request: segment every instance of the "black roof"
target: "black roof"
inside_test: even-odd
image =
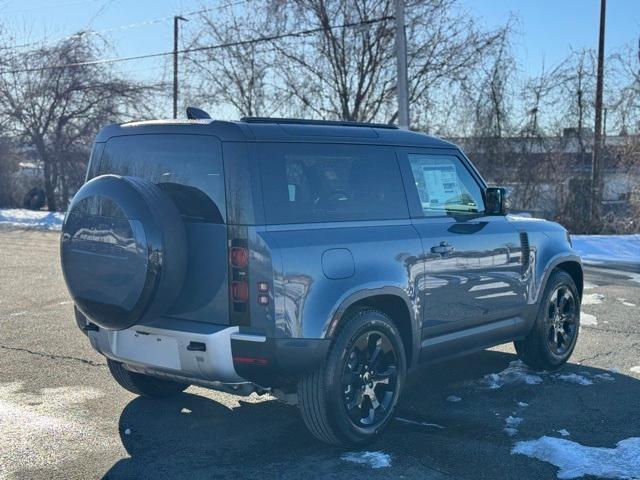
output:
[[[436,137],[397,128],[393,125],[337,121],[307,120],[253,117],[246,117],[238,121],[222,121],[206,119],[192,120],[156,120],[115,124],[104,127],[99,133],[96,142],[106,142],[110,137],[143,134],[196,134],[217,136],[221,141],[269,142],[363,143],[385,145],[416,146],[438,148],[451,148],[456,146]]]

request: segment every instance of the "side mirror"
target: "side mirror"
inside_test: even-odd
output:
[[[485,190],[486,215],[506,215],[507,211],[507,189],[500,187],[490,187]]]

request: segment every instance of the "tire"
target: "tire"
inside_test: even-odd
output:
[[[108,367],[114,379],[124,388],[134,394],[150,398],[164,398],[174,396],[184,391],[190,385],[181,383],[165,380],[155,378],[147,375],[131,372],[125,369],[122,364],[111,359],[107,359]]]
[[[62,271],[69,291],[77,306],[93,323],[107,330],[120,330],[152,321],[169,310],[177,300],[182,290],[188,263],[188,244],[185,227],[179,211],[169,196],[153,183],[134,177],[103,175],[89,181],[78,191],[70,205],[62,227],[61,246]]]
[[[535,323],[531,331],[523,340],[515,341],[514,345],[519,358],[530,367],[537,370],[556,370],[565,364],[570,357],[575,347],[579,333],[580,317],[580,297],[573,278],[567,273],[561,270],[554,270],[549,278],[539,307]],[[560,327],[565,335],[559,333]],[[559,319],[555,314],[559,312]],[[569,301],[567,295],[571,297]],[[564,341],[560,342],[563,337]]]
[[[402,339],[392,320],[382,312],[371,309],[359,309],[349,316],[337,333],[326,359],[317,370],[302,377],[298,384],[298,400],[303,419],[310,432],[318,439],[327,444],[343,446],[363,446],[376,440],[391,419],[404,383],[406,368],[406,358]],[[372,411],[372,398],[376,398],[380,406]],[[367,356],[374,365],[365,365]],[[369,416],[365,418],[362,412],[368,412]],[[375,351],[380,352],[374,359]]]

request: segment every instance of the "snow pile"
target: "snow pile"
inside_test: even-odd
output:
[[[508,416],[505,420],[505,427],[502,431],[509,436],[514,436],[518,434],[518,430],[517,428],[524,420],[523,418],[519,417]]]
[[[517,442],[512,450],[512,454],[522,454],[554,465],[560,468],[557,475],[558,479],[573,479],[589,475],[600,478],[623,479],[640,478],[640,437],[634,437],[618,442],[616,448],[610,448],[590,447],[565,439],[544,436],[537,440]]]
[[[571,237],[574,249],[578,252],[585,263],[598,264],[607,263],[611,262],[636,264],[640,263],[640,235],[572,235]]]
[[[597,317],[594,315],[589,314],[581,311],[580,316],[580,325],[583,326],[597,326],[598,324]]]
[[[535,385],[539,384],[543,382],[542,378],[538,375],[530,374],[527,366],[520,360],[509,362],[509,366],[504,370],[498,373],[486,374],[480,382],[490,389],[498,389],[506,385],[516,385],[520,384]]]
[[[391,456],[381,451],[366,451],[362,452],[349,452],[342,455],[341,460],[367,465],[375,469],[383,468],[391,466]]]
[[[50,230],[60,230],[64,219],[64,213],[55,212],[37,211],[22,209],[0,209],[0,225],[5,225],[30,228],[36,228]]]
[[[601,304],[604,298],[605,298],[604,295],[597,293],[594,293],[590,294],[584,294],[582,300],[582,305],[588,305]]]

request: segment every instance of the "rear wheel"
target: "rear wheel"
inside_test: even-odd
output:
[[[579,330],[580,316],[580,297],[572,277],[565,271],[557,270],[550,275],[533,329],[525,339],[514,342],[515,348],[518,355],[527,365],[538,370],[554,370],[565,364],[571,356],[576,344]]]
[[[185,390],[190,385],[156,378],[147,375],[131,372],[125,369],[121,363],[108,359],[107,360],[108,367],[114,379],[125,389],[135,394],[152,398],[163,398],[173,396],[178,394]]]
[[[390,318],[380,311],[363,309],[353,313],[339,331],[324,363],[318,370],[301,378],[298,387],[298,396],[301,412],[306,425],[313,435],[323,442],[336,445],[361,445],[369,443],[377,438],[390,420],[404,382],[406,366],[405,354],[400,334]]]

